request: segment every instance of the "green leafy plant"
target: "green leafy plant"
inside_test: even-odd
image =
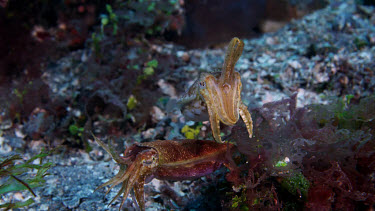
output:
[[[158,65],[158,61],[155,59],[152,60],[146,63],[145,68],[143,70],[143,74],[138,77],[137,80],[137,84],[139,84],[144,80],[150,76],[152,76],[154,74],[155,70],[155,67],[156,69]]]
[[[100,56],[100,42],[104,39],[105,35],[104,28],[105,30],[105,27],[110,25],[113,29],[112,35],[117,35],[118,29],[118,18],[116,14],[114,13],[112,8],[111,5],[107,4],[106,7],[108,14],[102,14],[100,17],[101,23],[100,30],[100,34],[93,32],[91,37],[92,39],[92,45],[95,52],[96,56]]]
[[[84,128],[83,127],[79,127],[77,124],[73,124],[69,126],[69,130],[70,134],[74,136],[77,135],[81,137],[83,132],[84,132]]]
[[[101,35],[104,36],[104,27],[108,25],[111,25],[113,29],[113,30],[112,34],[115,35],[117,34],[118,28],[118,19],[117,15],[113,12],[111,5],[107,4],[106,7],[106,9],[108,13],[108,16],[107,14],[103,14],[100,16],[101,20]]]
[[[48,175],[47,170],[53,166],[53,163],[49,162],[43,163],[43,159],[48,155],[48,153],[42,152],[28,160],[24,162],[20,155],[14,155],[0,160],[0,177],[6,181],[0,185],[0,194],[2,195],[10,192],[27,190],[35,197],[36,195],[32,189],[33,188],[41,186],[45,183],[44,176]],[[23,202],[8,203],[0,204],[0,208],[4,208],[8,209],[25,207],[35,202],[33,199],[28,199],[27,201]],[[33,176],[28,175],[29,170],[37,170],[36,174]],[[40,164],[32,164],[36,159],[40,159]]]
[[[130,110],[132,110],[136,107],[137,103],[137,102],[136,98],[132,95],[131,95],[128,100],[127,104],[127,108]]]
[[[302,173],[297,173],[293,175],[294,176],[284,178],[281,184],[286,190],[292,194],[304,198],[302,199],[307,199],[307,195],[310,184],[308,180],[306,179]]]
[[[360,103],[356,104],[352,103],[353,95],[347,95],[343,98],[338,98],[328,105],[311,105],[310,107],[314,117],[317,121],[322,127],[327,124],[332,124],[336,126],[340,129],[359,129],[362,125],[370,120],[375,117],[375,109],[373,103],[375,100],[375,96],[371,96],[361,99]]]
[[[361,49],[369,45],[368,41],[366,39],[360,38],[356,37],[358,38],[355,38],[353,42],[357,48],[357,49]]]
[[[275,165],[275,167],[286,167],[287,166],[287,162],[284,160],[279,160]]]
[[[168,25],[169,19],[168,19],[176,8],[177,1],[173,0],[167,1],[149,1],[142,0],[138,1],[129,1],[122,4],[126,14],[120,17],[125,19],[127,24],[135,26],[140,29],[141,33],[149,35],[156,35],[163,31]]]
[[[22,104],[24,96],[25,95],[27,91],[25,89],[20,92],[18,89],[14,89],[13,92],[19,99]]]
[[[238,208],[242,211],[246,211],[250,209],[249,208],[246,204],[247,199],[246,196],[246,188],[243,187],[242,191],[240,196],[236,195],[232,198],[232,208]],[[258,198],[257,198],[253,201],[253,205],[258,204],[259,202]]]
[[[94,32],[93,34],[92,32],[92,43],[93,49],[95,53],[95,54],[97,57],[101,54],[99,53],[101,48],[100,45],[101,40],[102,42],[102,37],[101,35]]]
[[[68,128],[69,134],[73,137],[69,137],[69,139],[72,143],[77,144],[80,146],[84,146],[86,152],[90,152],[92,149],[92,148],[89,143],[85,137],[85,129],[84,125],[86,124],[86,120],[87,120],[85,116],[80,116],[79,118],[74,120],[75,121],[71,123]]]

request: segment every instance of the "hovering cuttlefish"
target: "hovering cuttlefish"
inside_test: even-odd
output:
[[[243,52],[244,44],[240,39],[235,37],[230,42],[226,54],[222,72],[202,73],[198,79],[189,89],[187,93],[179,100],[179,104],[182,105],[183,113],[187,119],[199,121],[205,120],[206,116],[205,114],[207,109],[214,139],[219,142],[222,142],[220,134],[220,122],[226,125],[232,126],[237,122],[240,115],[243,120],[247,128],[250,138],[252,137],[253,131],[253,124],[251,115],[247,109],[247,107],[241,100],[241,94],[242,86],[240,74],[234,70],[235,64],[239,59]]]

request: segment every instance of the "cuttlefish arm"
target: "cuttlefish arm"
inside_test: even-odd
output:
[[[221,76],[219,80],[221,84],[227,83],[229,82],[233,82],[235,79],[234,72],[235,74],[234,68],[236,63],[239,59],[242,54],[244,46],[244,44],[239,38],[235,37],[231,41],[228,46],[228,48],[226,52],[225,60],[224,62]]]
[[[251,115],[248,110],[246,105],[245,104],[241,102],[239,108],[239,113],[244,122],[248,132],[249,136],[249,138],[252,138],[253,132],[253,123]]]

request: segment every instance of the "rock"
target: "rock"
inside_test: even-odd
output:
[[[54,127],[53,117],[48,114],[47,111],[41,108],[38,107],[33,110],[29,117],[29,121],[25,124],[23,128],[23,132],[34,139],[36,139],[40,138],[53,129]]]
[[[25,142],[24,140],[20,138],[15,136],[6,135],[1,137],[0,138],[0,154],[6,156],[4,155],[8,155],[17,149],[21,149],[24,148]]]
[[[4,117],[6,116],[0,115],[0,130],[6,130],[11,128],[12,126],[13,125],[11,120],[6,118]]]
[[[76,197],[72,199],[70,198],[63,199],[63,202],[64,206],[65,206],[70,209],[77,208],[79,205],[80,198]]]
[[[165,118],[166,115],[165,114],[159,107],[155,106],[153,106],[150,113],[151,113],[152,118],[152,122],[155,123],[157,123]]]
[[[177,56],[183,60],[184,62],[188,62],[190,59],[190,57],[188,53],[183,51],[177,51]]]
[[[5,142],[5,138],[4,137],[0,137],[0,155],[4,156],[9,154],[12,150],[12,148]]]
[[[294,60],[293,61],[289,61],[288,63],[293,69],[297,70],[302,68],[302,66],[298,61]]]
[[[173,98],[177,97],[176,96],[176,91],[174,87],[170,84],[166,82],[164,81],[166,80],[160,79],[157,83],[161,89],[162,93],[167,95]]]
[[[97,149],[94,149],[90,151],[89,154],[90,158],[95,161],[99,161],[104,159],[104,155],[102,151]]]
[[[156,136],[156,132],[154,128],[150,128],[148,129],[145,131],[144,131],[141,133],[143,138],[146,139],[152,139]]]
[[[30,147],[32,152],[35,153],[41,152],[42,148],[45,148],[46,147],[46,143],[42,140],[34,140],[29,144],[29,148]]]
[[[20,192],[16,192],[13,196],[15,200],[19,201],[23,201],[24,199],[24,197],[22,193]]]

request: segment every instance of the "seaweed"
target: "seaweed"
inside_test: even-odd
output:
[[[50,153],[42,152],[23,162],[19,162],[24,159],[19,155],[15,155],[6,157],[1,159],[0,166],[0,178],[5,180],[0,186],[0,194],[2,195],[10,192],[28,190],[35,198],[36,196],[35,192],[31,189],[44,185],[45,181],[43,178],[48,175],[47,171],[54,165],[50,162],[43,163],[43,159]],[[27,206],[35,202],[32,198],[31,198],[23,202],[9,202],[2,204],[0,204],[0,208],[10,209],[15,208],[19,208]],[[35,176],[25,175],[31,169],[37,170]],[[34,164],[33,160],[34,161],[38,159],[40,159],[40,164]]]
[[[338,209],[359,207],[364,208],[372,208],[375,204],[375,192],[373,176],[375,172],[374,112],[375,96],[365,97],[359,100],[353,100],[352,96],[334,99],[328,105],[309,105],[302,108],[296,108],[296,95],[292,95],[291,98],[269,103],[260,108],[252,110],[255,137],[250,140],[246,135],[246,130],[244,126],[234,126],[229,139],[235,139],[238,144],[238,149],[244,159],[237,160],[240,170],[237,183],[245,185],[247,191],[246,198],[246,206],[252,209],[280,209],[287,210],[302,206],[312,209]],[[243,203],[244,196],[236,194],[237,204]],[[273,187],[277,187],[278,191],[271,195]]]

